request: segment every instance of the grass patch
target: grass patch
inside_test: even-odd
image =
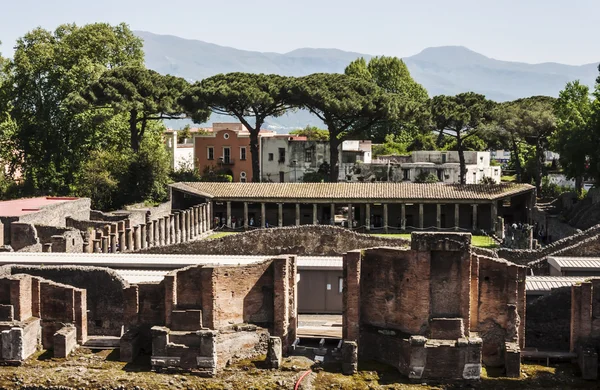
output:
[[[491,249],[492,248],[497,248],[498,244],[494,240],[487,236],[472,235],[472,245],[478,247]],[[410,240],[412,235],[403,233],[404,234],[372,234],[375,236],[387,238],[398,238]]]
[[[516,173],[515,175],[511,175],[501,176],[501,182],[516,182]]]
[[[206,239],[215,239],[220,238],[231,235],[238,234],[237,232],[217,232],[207,237]]]

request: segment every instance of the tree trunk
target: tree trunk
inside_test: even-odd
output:
[[[444,134],[443,130],[439,132],[436,142],[436,145],[438,148],[441,147],[442,142],[443,140]]]
[[[520,162],[520,158],[518,150],[518,146],[517,142],[513,141],[512,146],[512,154],[515,164],[515,169],[517,180],[517,182],[522,182],[522,168]]]
[[[261,182],[260,162],[259,139],[259,134],[262,123],[257,120],[255,129],[249,129],[250,133],[250,150],[252,162],[252,182]]]
[[[338,181],[339,173],[339,152],[338,148],[341,143],[334,134],[330,130],[330,139],[329,143],[330,149],[330,176],[329,181],[333,183]]]
[[[536,143],[536,163],[535,182],[537,193],[541,195],[542,185],[542,179],[544,160],[544,150],[539,139]]]
[[[130,113],[129,126],[130,124],[130,141],[132,150],[137,153],[139,150],[139,146],[140,142],[139,137],[137,126],[137,118],[138,114],[137,110],[131,110]]]
[[[458,132],[457,133],[457,149],[459,157],[460,173],[460,184],[465,184],[466,182],[466,166],[463,147],[462,140]]]
[[[582,194],[583,188],[583,176],[577,176],[575,179],[575,187],[577,195],[579,196]]]

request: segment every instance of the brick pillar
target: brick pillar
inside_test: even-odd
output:
[[[281,227],[283,226],[283,212],[282,207],[283,207],[282,203],[278,203],[278,226]]]
[[[459,214],[460,206],[459,204],[455,204],[454,211],[454,229],[457,230],[459,229]]]
[[[441,204],[436,204],[436,226],[439,230],[441,227]]]
[[[84,289],[74,289],[74,312],[77,338],[77,342],[80,344],[86,343],[88,335],[87,328],[87,291]]]
[[[244,210],[244,217],[243,215],[244,222],[244,226],[243,224],[244,230],[248,230],[248,202],[244,202],[243,204]]]
[[[289,263],[287,258],[277,258],[273,260],[274,274],[273,275],[274,283],[274,328],[273,336],[281,337],[283,345],[288,345],[287,339],[288,335],[290,305],[289,298]]]
[[[366,231],[369,232],[371,228],[371,223],[370,218],[371,214],[370,209],[370,205],[368,202],[365,206],[365,219]]]
[[[317,225],[319,224],[318,217],[318,206],[315,202],[315,204],[313,204],[313,225]]]
[[[476,231],[477,229],[477,223],[478,217],[477,219],[478,206],[477,204],[473,204],[472,207],[472,231]]]
[[[231,203],[229,200],[227,203],[227,221],[226,219],[227,227],[230,228],[231,228]]]
[[[147,234],[147,228],[146,224],[142,223],[140,226],[141,246],[142,250],[143,249],[148,247]]]
[[[419,228],[422,229],[424,228],[424,213],[423,208],[424,210],[424,206],[421,202],[419,205]]]
[[[157,230],[158,236],[156,240],[158,246],[164,246],[164,219],[162,218],[158,218],[156,222],[157,226]]]
[[[360,325],[360,279],[361,257],[361,251],[355,250],[346,253],[343,258],[343,275],[344,279],[343,294],[342,298],[343,302],[343,339],[347,341],[354,341],[358,342]]]
[[[581,287],[581,298],[580,321],[580,339],[586,340],[590,338],[592,331],[592,282],[585,282],[580,285]]]
[[[332,203],[330,205],[330,225],[334,226],[335,224],[335,205],[336,204]]]
[[[295,208],[295,226],[300,226],[300,204],[298,203],[296,203]]]
[[[133,249],[136,250],[142,249],[141,248],[141,238],[140,225],[137,225],[133,227],[133,238],[134,236]]]
[[[265,221],[266,216],[265,203],[261,203],[261,227],[264,228],[265,228],[266,224],[266,219]]]
[[[136,285],[131,285],[123,290],[124,306],[124,311],[123,315],[126,329],[130,329],[131,327],[136,326],[138,322],[139,308],[139,287]]]
[[[388,204],[384,203],[383,206],[383,218],[384,232],[387,233],[388,233]]]
[[[165,297],[164,305],[165,313],[165,323],[168,328],[171,324],[171,318],[172,312],[176,307],[177,302],[176,299],[176,293],[177,289],[176,280],[176,275],[169,275],[169,274],[164,277]]]

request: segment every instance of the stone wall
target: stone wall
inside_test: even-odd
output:
[[[87,320],[88,334],[93,335],[120,336],[121,328],[124,323],[124,304],[123,289],[129,285],[114,271],[106,268],[75,266],[15,266],[10,266],[10,271],[13,275],[22,273],[39,277],[59,283],[87,290]]]
[[[351,250],[365,248],[381,246],[396,247],[409,245],[409,241],[402,239],[393,239],[356,233],[343,228],[324,225],[304,225],[297,227],[289,227],[262,229],[247,232],[211,240],[205,240],[148,249],[144,253],[163,253],[233,255],[275,255],[284,254],[307,255],[341,255]]]
[[[154,219],[162,218],[170,215],[172,211],[171,207],[171,203],[172,202],[168,201],[157,206],[151,207],[144,206],[143,204],[138,204],[126,206],[125,210],[116,212],[113,214],[128,214],[129,218],[132,222],[133,226],[134,225],[145,223],[147,218]]]
[[[542,232],[542,235],[550,242],[557,241],[581,232],[582,231],[562,221],[560,215],[551,215],[537,206],[533,208],[532,216],[533,224],[537,224],[537,230]],[[533,238],[539,238],[538,236]]]
[[[571,306],[571,286],[554,289],[547,295],[538,298],[527,304],[526,338],[527,342],[527,347],[536,348],[540,350],[563,351],[569,351],[570,347],[570,328]]]
[[[77,219],[90,219],[91,200],[88,198],[82,198],[74,200],[48,205],[41,208],[40,211],[20,216],[18,221],[27,223],[51,226],[64,227],[66,226],[66,217],[71,217]]]
[[[30,223],[16,222],[12,222],[10,225],[10,232],[11,236],[10,243],[13,249],[17,251],[22,249],[33,245],[40,244],[37,234],[37,232],[34,225]]]

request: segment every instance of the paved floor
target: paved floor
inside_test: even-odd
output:
[[[324,315],[300,314],[298,317],[298,328],[297,333],[299,337],[312,337],[316,338],[320,337],[335,338],[342,338],[342,315]]]

